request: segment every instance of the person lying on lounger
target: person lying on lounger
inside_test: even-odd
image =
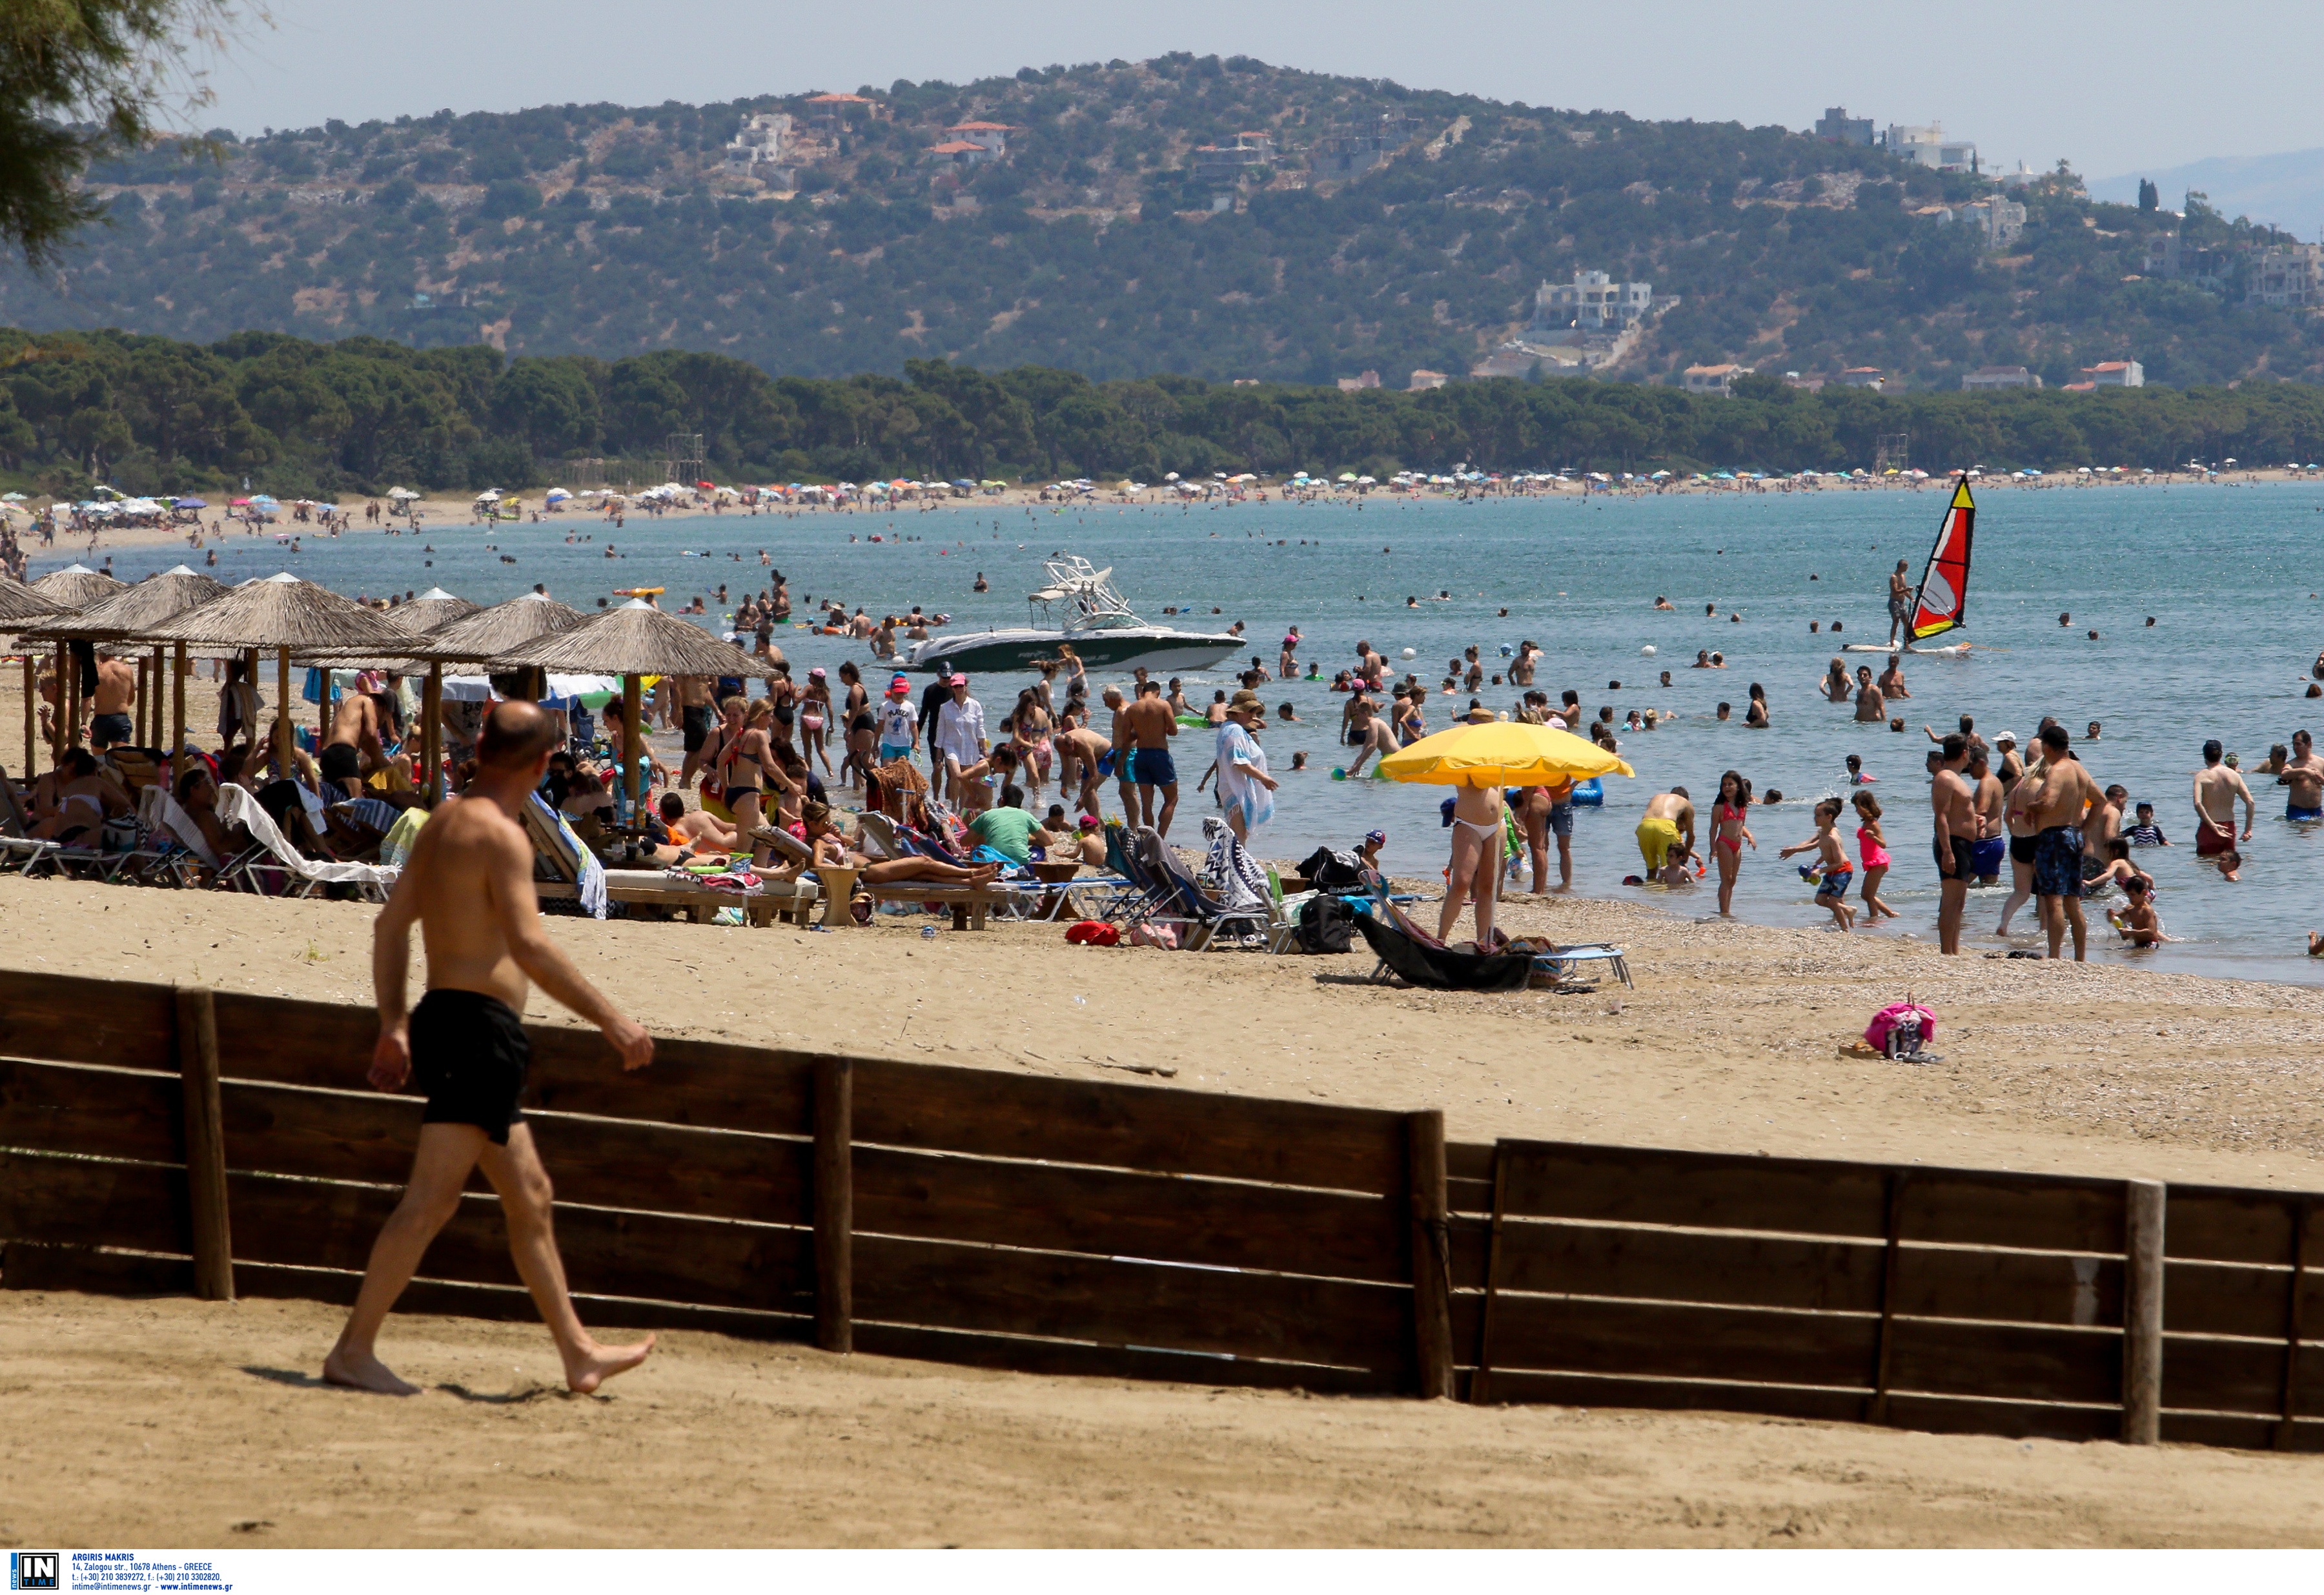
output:
[[[861,884],[878,885],[918,881],[942,885],[983,886],[996,879],[1003,866],[994,863],[963,867],[920,856],[874,861],[865,854],[848,849],[840,837],[826,805],[810,800],[804,807],[804,820],[813,851],[812,863],[781,867],[773,871],[777,879],[794,879],[804,867],[854,868]]]

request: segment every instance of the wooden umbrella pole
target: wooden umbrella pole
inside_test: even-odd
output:
[[[287,645],[278,650],[276,734],[276,772],[279,779],[289,779],[294,767],[291,757],[292,719],[290,705],[290,650]]]
[[[23,657],[24,706],[24,747],[23,779],[29,783],[39,772],[36,757],[37,694],[37,665],[34,654],[29,650]]]
[[[173,730],[170,746],[169,770],[173,793],[181,770],[186,738],[186,679],[188,669],[187,644],[180,641],[175,647],[171,670],[173,713]]]
[[[244,653],[245,680],[251,688],[254,705],[260,678],[260,650],[251,648]],[[244,728],[244,734],[254,754],[257,742],[257,727],[254,719]]]
[[[66,751],[78,747],[80,742],[79,725],[82,698],[78,661],[71,657],[69,645],[60,645],[60,663],[67,678],[66,686],[69,691],[69,710],[61,734],[61,746]]]

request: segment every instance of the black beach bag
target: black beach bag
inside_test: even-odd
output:
[[[1429,989],[1491,991],[1518,991],[1526,988],[1533,958],[1528,953],[1482,954],[1426,945],[1376,917],[1369,915],[1358,917],[1355,925],[1378,957],[1393,973],[1414,985]]]
[[[1306,954],[1345,954],[1352,949],[1354,912],[1342,899],[1325,892],[1312,899],[1301,908],[1296,940],[1300,951]]]

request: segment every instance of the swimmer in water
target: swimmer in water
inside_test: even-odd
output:
[[[2133,878],[2123,884],[2128,901],[2122,909],[2108,911],[2107,918],[2123,940],[2144,948],[2176,939],[2165,935],[2146,880],[2143,876]]]

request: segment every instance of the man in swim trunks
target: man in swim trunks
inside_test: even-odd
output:
[[[396,888],[375,924],[374,971],[381,1023],[368,1079],[379,1091],[400,1091],[413,1077],[429,1093],[410,1176],[402,1198],[376,1239],[355,1306],[322,1369],[327,1382],[392,1395],[418,1393],[380,1362],[374,1347],[382,1324],[437,1233],[458,1209],[470,1172],[480,1164],[500,1199],[516,1264],[558,1349],[569,1388],[586,1394],[644,1360],[654,1342],[603,1346],[583,1328],[572,1305],[552,1229],[550,1185],[518,1105],[525,1084],[530,1046],[520,1017],[533,983],[602,1030],[629,1071],[652,1062],[652,1038],[587,982],[540,926],[532,880],[533,853],[519,818],[559,738],[552,719],[531,702],[509,701],[492,710],[477,744],[478,773],[460,801],[440,810],[420,834]],[[410,931],[416,921],[422,930],[429,991],[415,1009],[405,1009]]]
[[[2103,801],[2103,796],[2081,762],[2070,754],[2070,738],[2062,726],[2046,723],[2040,734],[2044,763],[2036,793],[2026,803],[2036,834],[2034,888],[2052,959],[2060,957],[2065,929],[2071,925],[2077,962],[2084,960],[2087,928],[2081,907],[2081,822],[2088,812]]]
[[[1904,677],[1901,668],[1900,655],[1892,653],[1888,658],[1886,668],[1879,677],[1877,684],[1884,697],[1892,701],[1908,698],[1912,696],[1906,688]]]
[[[2251,840],[2255,821],[2255,803],[2240,771],[2222,764],[2223,750],[2219,740],[2208,740],[2202,747],[2206,768],[2193,777],[2192,798],[2199,822],[2195,845],[2198,857],[2214,857],[2235,851],[2234,809],[2237,798],[2244,803],[2246,818],[2242,840]]]
[[[2000,779],[1992,773],[1986,752],[1978,751],[1970,753],[1964,773],[1973,788],[1978,832],[1972,853],[1978,886],[1997,885],[1999,873],[2007,855],[2007,839],[2005,834],[2003,810],[2006,795]]]
[[[1635,834],[1649,877],[1664,869],[1667,855],[1677,847],[1691,854],[1695,849],[1695,814],[1686,788],[1675,787],[1651,798]]]
[[[684,676],[674,678],[679,708],[685,756],[681,772],[680,788],[690,789],[702,759],[705,747],[716,715],[712,696],[713,683],[709,677]]]
[[[129,742],[134,734],[131,710],[136,696],[139,671],[129,661],[104,653],[97,660],[97,682],[90,701],[90,743],[98,750]]]
[[[354,691],[345,694],[333,714],[330,732],[318,752],[318,768],[323,779],[338,789],[326,796],[332,801],[360,795],[363,779],[368,771],[383,767],[385,760],[380,709],[370,695],[378,689],[378,679],[368,671],[359,676]]]
[[[2277,784],[2289,786],[2285,819],[2296,823],[2308,823],[2324,819],[2324,763],[2314,752],[2310,733],[2305,730],[2295,731],[2292,745],[2293,757],[2277,776]]]
[[[1149,825],[1166,837],[1176,805],[1178,780],[1167,740],[1178,734],[1178,724],[1163,696],[1161,684],[1149,680],[1141,682],[1138,697],[1118,715],[1115,742],[1117,764],[1128,763],[1123,797],[1133,824]],[[1154,796],[1158,789],[1162,797],[1157,818]]]
[[[1912,617],[1912,589],[1907,576],[1908,562],[1900,558],[1889,578],[1887,604],[1891,622],[1891,632],[1887,645],[1893,649],[1898,647],[1900,632],[1906,642],[1911,640],[1910,625]]]
[[[1940,875],[1941,897],[1939,925],[1941,953],[1957,954],[1967,890],[1976,872],[1974,846],[1978,828],[1974,789],[1962,774],[1969,757],[1966,737],[1953,733],[1941,740],[1938,764],[1932,773],[1931,802],[1933,820],[1933,851]]]

